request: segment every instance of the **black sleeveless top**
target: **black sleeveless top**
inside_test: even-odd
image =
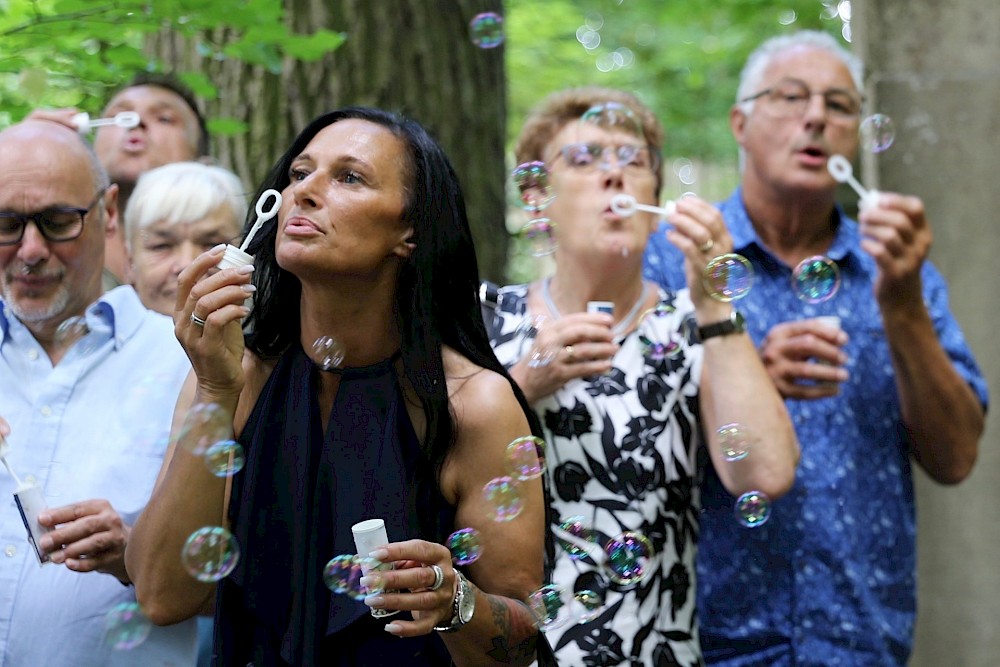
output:
[[[393,358],[368,367],[344,370],[325,434],[316,401],[319,371],[298,345],[283,354],[266,384],[239,439],[247,457],[244,470],[234,477],[229,513],[233,533],[243,553],[235,571],[218,585],[213,665],[378,666],[393,665],[432,666],[452,664],[446,648],[436,633],[414,638],[395,638],[382,629],[395,616],[376,620],[362,602],[331,592],[323,583],[323,568],[333,556],[356,553],[351,526],[364,519],[384,518],[390,542],[419,538],[442,543],[454,528],[454,510],[435,487],[429,507],[421,503],[421,511],[436,513],[442,535],[420,535],[415,512],[413,472],[421,449],[406,409]]]

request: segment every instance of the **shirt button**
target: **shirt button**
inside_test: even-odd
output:
[[[15,556],[17,552],[17,547],[11,544],[4,547],[4,553],[9,559]]]
[[[43,406],[40,410],[41,414],[46,417],[51,415],[52,411],[50,407],[48,406]]]
[[[32,349],[27,352],[27,356],[29,360],[33,361],[38,359],[39,355],[38,351],[34,349]]]

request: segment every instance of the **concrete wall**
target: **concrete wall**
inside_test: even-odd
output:
[[[994,409],[989,419],[977,466],[970,478],[958,487],[940,487],[921,474],[917,477],[919,556],[919,611],[916,648],[911,667],[989,667],[1000,665],[1000,412],[1000,164],[1000,4],[994,0],[854,0],[854,46],[868,66],[870,110],[887,114],[896,122],[896,144],[886,152],[863,160],[863,181],[870,186],[920,195],[924,200],[935,237],[931,258],[949,280],[952,307],[994,391]]]

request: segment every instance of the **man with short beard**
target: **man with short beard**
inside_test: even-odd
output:
[[[123,558],[132,520],[144,506],[154,485],[169,430],[172,408],[189,366],[168,318],[145,309],[131,286],[123,286],[103,294],[101,280],[106,238],[117,230],[117,186],[111,183],[92,150],[75,132],[54,123],[29,120],[0,132],[0,279],[0,431],[9,445],[8,462],[27,485],[38,486],[48,506],[37,519],[49,531],[37,541],[37,549],[48,562],[40,567],[13,502],[0,512],[0,540],[6,546],[4,567],[0,569],[0,665],[101,666],[119,664],[195,664],[195,621],[166,628],[152,628],[144,642],[130,651],[115,651],[114,640],[123,629],[145,632],[142,622],[105,631],[105,618],[121,605],[136,603]],[[0,477],[0,497],[9,498],[15,491],[15,480],[5,474]]]

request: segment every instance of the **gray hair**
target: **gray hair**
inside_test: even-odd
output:
[[[227,169],[198,162],[175,162],[144,172],[138,180],[125,210],[125,235],[127,247],[132,248],[139,231],[156,222],[165,221],[172,225],[201,219],[223,206],[227,206],[232,214],[236,231],[240,230],[248,208],[246,193],[239,177]]]
[[[861,60],[838,42],[829,33],[811,30],[805,30],[770,38],[757,47],[749,56],[741,73],[736,97],[736,101],[743,113],[751,113],[755,101],[739,102],[756,93],[761,84],[764,73],[775,57],[784,52],[797,47],[806,47],[827,51],[842,61],[851,74],[854,84],[858,91],[863,90],[864,67]]]

